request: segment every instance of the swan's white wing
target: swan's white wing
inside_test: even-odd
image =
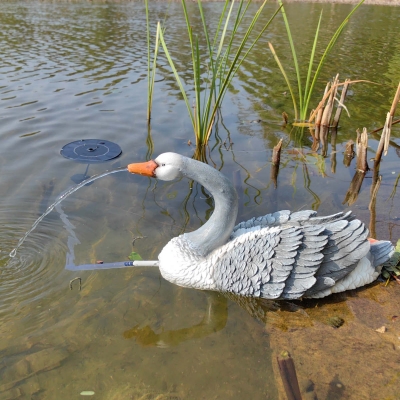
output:
[[[313,296],[317,292],[331,287],[355,268],[359,260],[366,256],[369,251],[370,244],[367,240],[368,231],[360,221],[348,221],[343,213],[338,221],[322,224],[297,224],[293,227],[287,222],[282,226],[268,227],[254,226],[247,232],[235,237],[229,242],[209,255],[206,260],[213,264],[213,276],[217,289],[247,296],[252,296],[273,299],[293,299],[305,296]]]

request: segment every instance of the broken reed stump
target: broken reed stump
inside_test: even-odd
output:
[[[320,124],[323,126],[328,127],[330,126],[330,122],[333,110],[334,102],[334,100],[336,96],[339,82],[339,74],[337,74],[332,84],[330,94],[327,100],[327,103],[325,107],[322,115]]]
[[[376,239],[377,236],[376,231],[376,200],[377,194],[379,190],[382,179],[382,177],[379,173],[379,164],[374,164],[374,170],[372,183],[370,191],[370,202],[368,207],[370,212],[370,221],[369,225],[370,237]]]
[[[288,352],[284,350],[277,359],[279,370],[283,384],[286,394],[288,400],[300,400],[302,399],[299,386],[296,372],[295,367],[293,360]]]
[[[367,159],[368,137],[367,129],[364,127],[362,132],[360,133],[359,129],[358,131],[357,129],[357,135],[356,150],[357,160],[356,169],[361,172],[366,173],[369,169]]]
[[[320,127],[323,114],[325,106],[325,100],[329,90],[331,84],[332,83],[328,82],[325,89],[323,98],[319,104],[318,106],[319,108],[316,115],[315,120],[315,136],[316,140],[320,140]],[[310,120],[311,122],[311,118],[310,116]]]
[[[349,167],[353,158],[354,158],[354,144],[353,140],[349,140],[351,141],[348,141],[345,148],[344,155],[343,164],[346,166],[344,167]]]
[[[381,136],[375,158],[375,163],[379,165],[380,161],[381,161],[382,153],[387,154],[389,143],[391,131],[391,127],[393,124],[393,118],[395,114],[396,108],[400,100],[400,82],[397,89],[397,90],[392,103],[391,108],[387,116],[386,120]]]
[[[350,80],[346,78],[345,83],[342,89],[341,96],[339,102],[333,121],[332,125],[335,129],[338,126],[341,114],[344,104],[345,99],[347,94],[347,92],[349,85]]]
[[[271,168],[270,177],[274,184],[275,188],[277,188],[277,177],[279,172],[280,160],[281,149],[283,141],[281,138],[280,140],[276,146],[274,146],[272,156],[272,164]]]
[[[357,199],[360,190],[366,173],[369,169],[367,161],[368,134],[366,128],[363,128],[363,131],[361,132],[357,129],[356,154],[357,156],[356,171],[355,175],[354,175],[347,192],[344,200],[342,204],[346,204],[347,202],[350,207]],[[351,144],[349,145],[350,141],[348,144],[351,148]]]

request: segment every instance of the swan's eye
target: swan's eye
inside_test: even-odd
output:
[[[161,166],[165,166],[167,164],[163,163],[162,162]]]

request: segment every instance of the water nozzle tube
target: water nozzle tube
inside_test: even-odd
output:
[[[110,263],[90,264],[84,264],[80,265],[68,264],[65,267],[66,270],[75,271],[98,270],[109,269],[123,268],[130,267],[159,267],[159,261],[144,261],[126,261]]]

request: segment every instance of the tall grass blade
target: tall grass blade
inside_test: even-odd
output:
[[[212,127],[216,112],[222,101],[227,89],[237,70],[249,52],[251,50],[268,27],[279,10],[277,10],[267,23],[263,27],[260,33],[248,50],[241,58],[243,52],[256,23],[260,16],[268,0],[264,0],[264,1],[254,16],[239,46],[227,72],[224,75],[218,96],[209,119],[209,126],[207,130],[207,142],[211,133]],[[243,14],[239,15],[241,8],[239,8],[236,21],[237,25],[235,24],[234,32],[236,32],[240,23],[245,15]],[[248,5],[247,5],[244,12],[247,11]],[[231,43],[228,48],[230,49]],[[243,2],[241,1],[241,6]]]
[[[312,68],[313,66],[316,47],[318,40],[319,33],[321,21],[322,19],[322,11],[321,11],[316,31],[310,58],[308,71],[307,74],[307,78],[304,93],[305,103],[302,109],[301,110],[301,115],[300,119],[304,121],[306,117],[306,113],[308,108],[308,104],[307,100],[309,100],[308,91],[312,72]]]
[[[150,66],[150,58],[148,61],[148,113],[147,115],[148,123],[150,123],[151,117],[152,106],[154,89],[156,70],[157,60],[159,50],[161,26],[159,22],[157,25],[156,36],[156,40],[153,58],[153,63],[151,73],[149,68]]]
[[[234,46],[239,34],[239,29],[249,8],[250,1],[245,3],[241,0],[235,11],[235,1],[226,0],[222,10],[212,42],[210,32],[206,22],[201,0],[198,0],[198,6],[205,38],[207,62],[202,65],[202,60],[204,59],[199,42],[199,38],[193,33],[186,4],[186,0],[182,0],[183,11],[186,24],[191,51],[195,99],[194,110],[191,109],[187,93],[169,53],[162,30],[160,34],[160,41],[186,104],[196,137],[196,143],[199,148],[208,142],[215,122],[217,113],[221,106],[223,99],[235,73],[245,58],[267,28],[278,11],[274,15],[267,23],[262,25],[261,31],[253,42],[248,46],[251,34],[265,6],[267,0],[263,2],[246,28],[238,46]]]
[[[175,66],[164,39],[164,34],[161,29],[160,32],[160,41],[169,63],[173,73],[186,105],[188,112],[190,118],[194,129],[196,128],[196,125],[193,113],[187,96],[183,85]]]
[[[298,113],[295,97],[295,93],[287,75],[278,57],[271,44],[270,45],[270,49],[287,84],[292,97],[296,121],[299,113],[301,121],[304,121],[306,117],[311,97],[323,65],[348,21],[357,9],[363,4],[365,0],[361,0],[351,11],[337,29],[330,40],[323,53],[317,65],[313,76],[313,69],[317,46],[322,19],[322,11],[320,15],[309,59],[304,92],[302,90],[302,84],[300,70],[289,22],[283,5],[282,0],[278,0],[279,5],[280,4],[285,26],[292,55],[297,81],[297,86],[299,109],[300,112]]]
[[[340,35],[350,18],[359,7],[363,4],[365,0],[361,0],[353,9],[347,16],[338,28],[332,37],[325,50],[321,58],[316,70],[309,92],[305,101],[308,107],[309,102],[317,80],[319,76],[321,70],[327,57],[331,51]]]
[[[164,29],[160,23],[157,24],[156,38],[153,57],[153,62],[151,59],[151,48],[150,31],[149,8],[149,0],[145,0],[146,27],[147,53],[147,71],[148,83],[147,98],[148,102],[147,111],[147,120],[149,125],[151,118],[152,106],[155,80],[157,60],[159,50],[160,42],[160,30]],[[167,17],[167,12],[164,17],[164,24]],[[152,69],[150,67],[152,63]]]
[[[149,12],[149,5],[148,0],[145,0],[146,25],[147,50],[147,61],[148,89],[148,99],[147,116],[147,120],[149,124],[151,117],[151,110],[152,104],[151,100],[152,96],[151,80],[150,71],[150,33]]]
[[[299,68],[297,56],[292,36],[288,19],[283,5],[282,0],[278,0],[278,4],[280,5],[283,18],[288,37],[289,42],[292,54],[294,64],[296,73],[297,79],[299,98],[299,102],[300,110],[304,109],[303,108],[302,86],[301,83],[300,68]]]
[[[281,63],[274,49],[272,44],[269,42],[268,44],[278,66],[285,80],[292,98],[293,106],[295,114],[295,121],[299,120],[298,119],[298,110],[297,106],[296,97],[293,91],[292,85],[291,84],[282,64]]]

